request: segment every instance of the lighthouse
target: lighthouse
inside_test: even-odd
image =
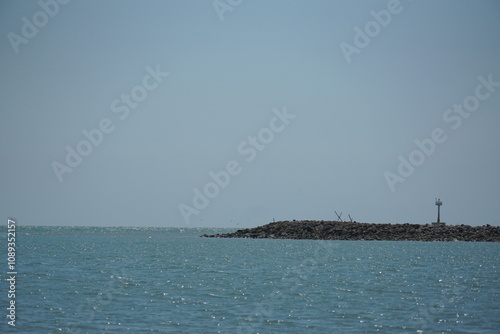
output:
[[[442,204],[442,201],[438,198],[436,198],[435,203],[435,204],[438,208],[437,222],[432,222],[432,225],[437,225],[437,226],[441,225],[445,225],[447,223],[440,221],[440,208]]]

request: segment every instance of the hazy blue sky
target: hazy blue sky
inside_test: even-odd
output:
[[[249,227],[275,220],[335,218],[334,210],[361,222],[432,222],[436,217],[435,196],[443,199],[442,220],[451,224],[500,225],[500,1],[256,1],[244,0],[196,1],[72,1],[67,4],[46,0],[40,1],[0,1],[0,173],[0,211],[5,220],[14,216],[20,225],[101,225],[207,227]],[[219,175],[218,186],[209,173]]]

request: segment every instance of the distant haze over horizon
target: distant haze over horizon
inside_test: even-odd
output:
[[[275,221],[270,221],[254,224],[256,225],[240,226],[239,225],[233,226],[170,226],[154,225],[150,226],[146,225],[93,225],[47,225],[25,225],[23,226],[36,227],[69,227],[67,228],[76,227],[87,227],[92,228],[96,227],[111,228],[155,228],[153,229],[162,228],[167,228],[180,229],[180,230],[188,228],[197,229],[244,229],[257,227],[267,225],[275,222],[277,223],[287,221],[285,220]],[[433,222],[426,222],[422,223],[416,222],[361,222],[354,222],[360,224],[383,224],[400,225],[409,224],[416,225],[431,225]],[[484,224],[480,225],[462,224],[450,224],[446,223],[447,226],[458,226],[462,225],[475,226],[484,226],[488,225],[493,226],[497,226],[499,225]],[[329,222],[332,220],[313,220],[316,222]],[[309,220],[294,220],[298,223],[303,222]],[[343,221],[348,223],[350,221]]]
[[[10,216],[20,225],[71,226],[205,227],[247,228],[282,220],[337,220],[335,210],[346,220],[370,223],[430,223],[437,220],[436,198],[442,199],[441,220],[450,225],[500,225],[500,19],[499,1],[429,1],[390,0],[365,2],[313,1],[109,1],[98,2],[43,0],[0,3],[0,141],[0,207],[5,225]]]

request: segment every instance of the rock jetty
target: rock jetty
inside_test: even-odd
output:
[[[411,224],[407,223],[395,224],[364,223],[333,221],[315,221],[309,220],[295,221],[273,222],[259,227],[243,229],[230,233],[210,235],[205,234],[201,237],[232,238],[259,238],[282,239],[306,239],[329,240],[383,240],[406,241],[469,241],[500,242],[500,226],[494,226],[486,225],[482,226],[454,225],[436,226],[429,224]]]

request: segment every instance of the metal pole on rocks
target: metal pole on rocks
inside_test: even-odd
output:
[[[435,204],[438,208],[437,224],[438,223],[440,223],[440,207],[442,204],[441,200],[440,199],[436,199]]]

